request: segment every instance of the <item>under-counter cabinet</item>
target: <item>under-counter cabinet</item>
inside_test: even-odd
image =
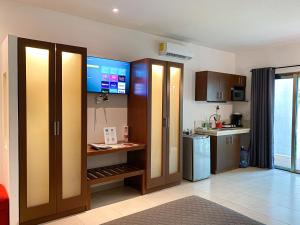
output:
[[[208,71],[204,71],[200,72],[196,72],[195,83],[195,101],[220,102],[232,101],[231,95],[232,88],[245,89],[246,83],[246,77],[244,76],[230,74]]]
[[[140,162],[141,166],[146,165],[146,192],[157,190],[180,182],[182,177],[182,96],[183,64],[169,62],[150,59],[143,59],[132,63],[131,68],[131,84],[130,93],[128,97],[128,114],[129,138],[131,142],[146,143],[146,153],[139,156],[128,155],[128,161]]]
[[[238,134],[236,135],[212,136],[211,137],[211,173],[215,174],[226,171],[234,169],[239,168],[240,156],[240,135]]]
[[[18,38],[18,70],[19,136],[19,183],[20,217],[20,224],[36,224],[70,214],[86,210],[86,147],[87,143],[86,130],[87,109],[86,100],[86,49],[82,48],[26,39]]]

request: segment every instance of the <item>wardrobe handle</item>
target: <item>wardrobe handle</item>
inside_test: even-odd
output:
[[[56,121],[54,121],[54,136],[58,135],[57,134],[56,125]]]
[[[163,127],[167,127],[168,125],[168,119],[167,118],[163,118]]]
[[[60,122],[58,121],[56,122],[57,126],[56,131],[57,132],[57,136],[61,135],[60,134]]]
[[[217,92],[217,99],[219,99],[219,92]]]

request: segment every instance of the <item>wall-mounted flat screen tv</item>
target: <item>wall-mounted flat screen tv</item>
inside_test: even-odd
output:
[[[87,59],[87,88],[88,92],[98,93],[117,94],[129,94],[130,72],[130,63],[128,62],[114,60],[88,56]]]

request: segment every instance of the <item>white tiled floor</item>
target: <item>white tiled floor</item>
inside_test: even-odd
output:
[[[300,175],[278,170],[264,170],[253,168],[246,169],[240,169],[225,173],[213,176],[209,179],[193,183],[185,181],[180,185],[160,191],[142,196],[133,197],[133,198],[98,208],[74,216],[48,223],[48,225],[61,225],[65,224],[80,225],[96,225],[121,217],[180,198],[192,195],[197,195],[222,205],[266,224],[273,224],[280,225],[287,224],[300,225]]]

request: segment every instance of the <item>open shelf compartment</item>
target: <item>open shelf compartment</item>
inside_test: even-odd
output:
[[[89,185],[97,184],[114,180],[127,178],[135,176],[143,175],[144,174],[144,170],[129,164],[119,164],[117,165],[109,166],[96,168],[88,169],[87,172],[87,180]]]

